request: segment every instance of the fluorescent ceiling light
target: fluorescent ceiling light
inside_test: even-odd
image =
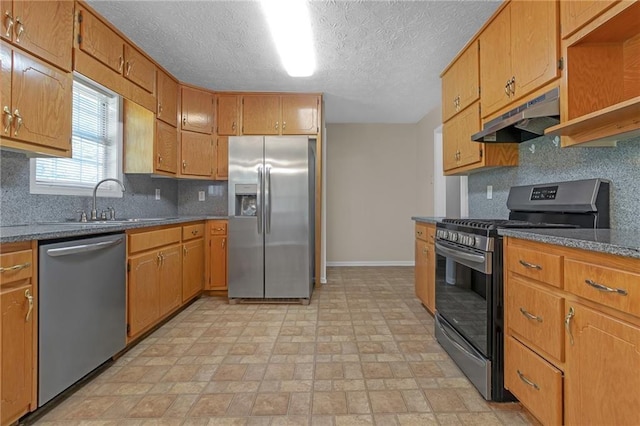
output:
[[[315,57],[309,12],[306,0],[260,0],[269,25],[272,36],[284,67],[289,75],[293,77],[304,77],[311,76],[315,70]]]

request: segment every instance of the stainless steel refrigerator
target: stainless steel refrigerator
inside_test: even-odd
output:
[[[312,293],[314,209],[315,141],[299,136],[288,137],[242,136],[229,138],[228,154],[229,158],[228,193],[229,216],[228,233],[228,296],[231,304],[241,299],[266,299],[297,298],[307,304]]]

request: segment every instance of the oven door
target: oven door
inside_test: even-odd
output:
[[[492,335],[492,252],[486,252],[441,240],[437,240],[436,245],[436,310],[449,324],[479,352],[483,354],[487,359],[491,359]]]

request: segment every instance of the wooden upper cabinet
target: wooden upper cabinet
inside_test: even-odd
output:
[[[631,325],[577,303],[566,303],[567,332],[565,332],[566,359],[565,370],[565,424],[570,425],[602,424],[631,425],[640,425],[640,370],[640,328]]]
[[[518,100],[556,78],[559,77],[558,1],[511,1],[480,35],[480,76],[482,92],[483,119],[509,104]]]
[[[72,75],[62,71],[8,45],[2,44],[2,106],[3,112],[2,145],[30,151],[47,153],[62,156],[71,156]],[[29,146],[12,146],[12,142],[5,141],[4,137],[29,144]]]
[[[181,154],[181,161],[180,174],[184,176],[206,178],[211,178],[214,174],[214,154],[213,149],[212,136],[204,134],[192,132],[182,131],[181,136],[180,150]]]
[[[242,133],[246,135],[276,135],[280,134],[280,96],[276,95],[244,95],[242,98]]]
[[[570,35],[592,20],[607,9],[615,4],[619,0],[589,0],[575,1],[560,1],[561,35],[563,39]]]
[[[442,100],[443,118],[443,122],[447,120],[470,105],[478,99],[480,95],[479,66],[479,42],[476,40],[468,47],[442,76],[442,88],[443,96]]]
[[[228,148],[229,136],[218,136],[216,144],[216,153],[215,153],[216,163],[215,180],[228,180]]]
[[[177,157],[178,153],[178,133],[176,128],[167,124],[161,120],[156,120],[156,142],[155,140],[156,153],[155,157],[156,161],[156,170],[166,172],[170,174],[176,174],[178,161]]]
[[[181,129],[200,133],[209,134],[213,134],[213,95],[209,92],[188,87],[181,87]]]
[[[281,107],[282,111],[281,118],[282,123],[281,130],[281,135],[314,135],[319,133],[318,113],[320,104],[320,97],[315,95],[281,95]]]
[[[154,93],[156,84],[156,66],[140,52],[128,44],[124,43],[124,58],[125,62],[123,71],[126,78],[150,93]]]
[[[482,92],[481,99],[483,108],[482,115],[484,117],[508,104],[512,98],[508,86],[511,76],[511,54],[510,47],[511,13],[510,5],[507,5],[480,35],[480,84]]]
[[[0,4],[2,16],[2,38],[19,46],[34,55],[66,71],[70,71],[72,67],[72,46],[74,1],[31,1],[17,0],[15,1],[2,1]]]
[[[158,68],[157,73],[157,118],[177,128],[178,112],[178,99],[179,85],[174,79]]]
[[[221,94],[216,97],[217,130],[217,135],[229,136],[238,135],[240,134],[239,117],[239,95]]]
[[[78,18],[79,22],[79,37],[78,44],[80,49],[117,73],[122,73],[124,68],[124,40],[115,32],[95,16],[83,8],[79,6]]]
[[[480,130],[480,116],[478,103],[477,103],[461,112],[443,126],[443,165],[445,171],[469,165],[480,161],[481,157],[481,150],[484,144],[471,141],[471,135]]]

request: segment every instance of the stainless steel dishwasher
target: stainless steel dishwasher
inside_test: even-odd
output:
[[[124,348],[126,343],[126,259],[124,234],[109,235],[39,244],[39,374],[38,407],[43,405]]]

